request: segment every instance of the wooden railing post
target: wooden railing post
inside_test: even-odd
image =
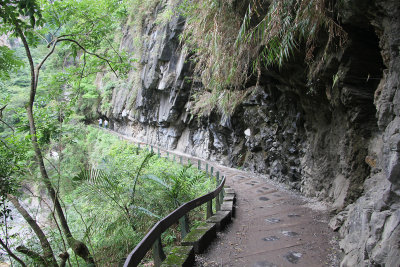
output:
[[[198,160],[198,170],[201,170],[201,162],[202,161]]]
[[[206,217],[206,219],[210,218],[213,214],[212,209],[212,200],[211,200],[207,202]]]
[[[167,152],[167,159],[169,160],[170,157],[169,152],[168,150]]]
[[[223,201],[224,195],[224,189],[222,189],[219,194],[220,199],[220,203],[224,202]],[[224,176],[222,176],[222,179],[224,179]]]
[[[206,173],[206,177],[208,178],[208,163],[206,163],[206,171],[205,169]]]
[[[219,211],[221,209],[221,205],[219,195],[217,195],[215,199],[216,203],[216,211]]]
[[[153,245],[153,249],[152,247],[153,252],[154,266],[158,267],[161,266],[163,259],[164,261],[166,257],[162,247],[161,236],[160,236]]]
[[[158,158],[162,157],[161,156],[160,149],[158,147],[157,150]]]
[[[150,152],[153,153],[154,151],[153,150],[153,146],[151,144],[151,148]]]
[[[188,222],[188,218],[186,214],[185,216],[181,217],[179,220],[181,235],[181,239],[183,239],[190,231]]]
[[[180,164],[182,164],[182,156],[180,156]]]
[[[181,221],[192,210],[205,204],[207,205],[207,217],[211,217],[213,212],[212,207],[212,202],[215,197],[220,198],[223,194],[221,192],[225,183],[225,178],[222,176],[222,180],[214,191],[185,203],[155,224],[152,228],[133,250],[128,254],[123,267],[138,266],[149,250],[153,247],[154,262],[155,266],[159,266],[165,258],[165,255],[162,248],[161,239],[161,233],[165,232],[170,227],[180,221],[184,227],[183,230],[187,230],[185,224],[185,220]]]
[[[211,166],[210,172],[211,176],[211,180],[213,178],[213,174],[214,168],[215,167]]]

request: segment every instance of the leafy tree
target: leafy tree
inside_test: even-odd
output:
[[[68,245],[73,249],[74,253],[82,258],[90,265],[94,265],[94,261],[86,244],[74,238],[70,229],[57,192],[45,167],[43,154],[38,137],[38,131],[34,113],[35,104],[39,85],[39,75],[46,62],[60,44],[68,47],[71,51],[74,59],[82,57],[83,61],[83,66],[80,77],[82,79],[87,62],[87,56],[94,56],[90,65],[101,71],[105,63],[117,76],[119,71],[127,67],[123,57],[114,49],[100,51],[104,40],[108,40],[105,36],[113,30],[107,16],[116,12],[109,12],[118,5],[121,1],[92,0],[80,1],[71,0],[61,1],[11,0],[1,0],[0,11],[0,33],[10,33],[21,40],[29,67],[30,73],[29,96],[25,107],[29,125],[31,141],[40,171],[42,180],[53,203],[57,214],[60,226],[66,238]],[[58,266],[50,246],[45,244],[36,230],[34,225],[31,226],[41,241],[45,254],[43,261],[50,265]],[[32,48],[36,46],[43,41],[47,43],[48,52],[36,65],[31,52]],[[39,255],[33,255],[30,251],[22,250],[26,255],[37,259]],[[31,221],[28,214],[17,208],[21,213],[27,221]],[[13,202],[16,207],[18,206],[18,202]]]

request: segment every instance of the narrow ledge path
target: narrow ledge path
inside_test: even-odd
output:
[[[285,266],[339,266],[338,261],[340,256],[337,244],[337,236],[328,225],[329,217],[327,207],[322,203],[308,199],[286,189],[282,185],[267,180],[261,176],[232,169],[224,168],[222,174],[228,177],[227,182],[235,191],[237,199],[236,206],[236,216],[233,222],[225,231],[221,233],[204,254],[197,257],[197,266],[237,266],[262,267]]]
[[[226,177],[226,185],[234,189],[236,194],[236,215],[231,224],[222,232],[218,236],[203,254],[196,256],[196,267],[219,267],[223,266],[242,267],[273,267],[296,266],[302,267],[339,266],[340,254],[337,243],[338,235],[328,226],[329,218],[329,210],[326,204],[303,196],[286,188],[285,185],[268,180],[265,176],[224,166],[177,151],[168,151],[172,155],[182,156],[184,163],[190,161],[195,164],[199,159],[203,163],[207,163]],[[148,145],[140,140],[109,130],[107,131],[127,141]],[[164,157],[168,150],[153,145],[157,152],[158,148]]]

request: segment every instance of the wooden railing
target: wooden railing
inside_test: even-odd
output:
[[[128,256],[123,266],[126,267],[134,267],[138,266],[149,250],[152,248],[153,252],[153,257],[155,266],[160,266],[165,257],[162,247],[161,238],[162,233],[166,231],[171,226],[179,221],[182,239],[184,238],[189,231],[187,213],[202,205],[207,203],[206,214],[207,219],[213,215],[212,202],[215,199],[216,210],[219,211],[220,209],[224,194],[225,177],[224,176],[219,184],[219,171],[216,174],[216,178],[218,186],[214,191],[188,202],[184,204],[156,223],[152,228],[134,249]],[[213,166],[208,172],[208,164],[206,164],[206,176],[210,174],[213,178]],[[157,147],[157,153],[160,158],[161,156],[160,149]],[[199,159],[198,164],[198,169],[201,169],[201,162]],[[153,146],[151,146],[149,151],[153,152]],[[182,156],[180,156],[180,162],[182,165]],[[169,158],[169,152],[167,152],[167,158]],[[139,143],[138,149],[140,149],[140,145]],[[175,154],[173,159],[175,162]],[[188,160],[188,161],[190,165],[190,160]]]

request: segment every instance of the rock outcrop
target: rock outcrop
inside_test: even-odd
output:
[[[141,49],[135,48],[132,42],[139,32],[126,25],[122,45],[129,51],[141,55],[140,61],[130,75],[128,85],[113,87],[111,109],[100,111],[108,117],[114,130],[171,149],[175,149],[200,157],[218,161],[224,164],[266,174],[272,179],[286,183],[307,195],[332,202],[334,216],[331,222],[332,227],[340,232],[342,238],[340,244],[345,253],[342,266],[397,266],[400,260],[400,99],[400,2],[396,0],[383,1],[379,0],[342,1],[340,15],[343,27],[349,35],[345,48],[324,55],[324,51],[317,52],[316,58],[322,65],[314,69],[313,79],[306,76],[304,63],[298,62],[289,63],[280,70],[263,70],[260,82],[252,88],[252,93],[229,118],[212,112],[208,117],[195,118],[190,114],[191,96],[193,89],[202,85],[193,81],[193,68],[179,40],[185,21],[183,17],[174,17],[166,23],[156,24],[156,19],[167,3],[158,5],[153,14],[145,19],[141,31]],[[101,91],[103,84],[99,76],[98,83]]]

